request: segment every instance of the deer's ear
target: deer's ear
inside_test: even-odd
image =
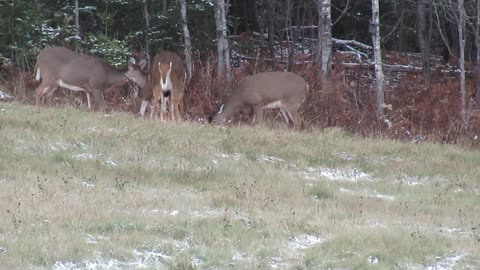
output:
[[[148,64],[146,59],[142,59],[138,64],[138,66],[139,66],[141,70],[145,70],[145,69],[147,65]]]
[[[136,61],[135,58],[131,57],[130,57],[128,61],[128,64],[127,65],[129,70],[134,70],[134,66],[132,65],[135,65]]]

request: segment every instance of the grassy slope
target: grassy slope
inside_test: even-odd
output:
[[[51,268],[57,262],[71,262],[72,268],[80,268],[93,261],[110,260],[125,265],[139,257],[154,270],[163,265],[170,269],[206,269],[210,267],[241,269],[319,269],[339,267],[381,269],[422,267],[460,254],[456,267],[480,267],[480,195],[480,152],[447,145],[398,143],[394,141],[351,137],[336,129],[299,133],[283,129],[251,128],[235,128],[223,129],[191,123],[163,123],[140,119],[119,112],[108,116],[69,108],[39,108],[12,103],[0,103],[0,252],[0,269]],[[369,257],[378,259],[378,263],[368,263]]]

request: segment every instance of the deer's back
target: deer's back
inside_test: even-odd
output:
[[[262,97],[272,100],[295,96],[302,96],[305,92],[307,82],[300,76],[290,72],[263,72],[244,78],[239,84],[237,88],[245,95],[262,95]]]

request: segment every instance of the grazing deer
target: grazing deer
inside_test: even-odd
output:
[[[150,117],[156,116],[158,112],[159,102],[161,102],[160,115],[161,122],[164,120],[164,116],[167,112],[167,99],[169,100],[170,106],[168,113],[169,113],[171,120],[184,120],[183,104],[183,100],[186,77],[185,69],[181,57],[175,53],[165,51],[156,55],[151,66],[151,73],[150,71],[152,85],[145,89],[140,113],[142,116],[151,98],[153,95],[153,107]],[[149,95],[148,91],[151,86],[152,95]]]
[[[208,121],[222,126],[232,116],[237,113],[254,113],[253,124],[263,122],[263,110],[268,109],[279,108],[287,124],[292,126],[296,129],[301,129],[304,124],[298,111],[308,92],[308,84],[302,77],[290,72],[266,72],[248,76],[240,81],[231,94],[225,101],[218,112],[214,112]]]
[[[129,60],[129,70],[125,73],[119,71],[113,68],[101,59],[77,53],[64,47],[49,47],[40,51],[37,58],[36,69],[36,80],[42,81],[36,90],[36,104],[39,105],[45,103],[44,96],[50,99],[55,91],[60,87],[64,87],[73,91],[83,91],[87,93],[88,108],[91,109],[91,104],[90,95],[93,95],[95,102],[95,110],[99,108],[105,111],[105,103],[103,97],[104,89],[122,86],[130,80],[141,80],[142,73],[133,66],[136,62]]]

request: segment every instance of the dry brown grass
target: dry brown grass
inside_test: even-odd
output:
[[[479,203],[480,153],[450,145],[401,143],[389,140],[365,139],[350,136],[338,129],[297,133],[284,128],[246,127],[224,129],[192,123],[164,123],[136,118],[124,113],[106,115],[67,108],[38,108],[17,103],[0,103],[0,253],[0,261],[3,269],[86,269],[89,265],[108,270],[109,264],[128,270],[142,265],[151,269],[228,269],[317,269],[330,268],[407,269],[435,264],[438,256],[454,267],[479,268],[479,213],[476,207]],[[454,255],[462,256],[456,263],[447,257]]]

